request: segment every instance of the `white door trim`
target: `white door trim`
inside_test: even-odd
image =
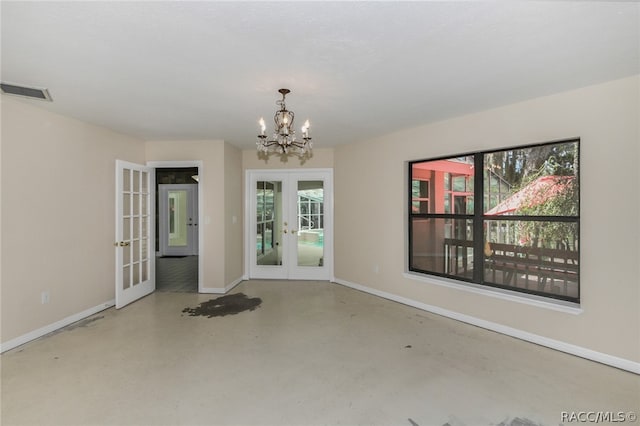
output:
[[[198,292],[201,293],[205,291],[203,283],[205,282],[203,263],[203,259],[205,254],[204,247],[204,227],[205,223],[204,208],[204,202],[203,198],[205,191],[204,183],[205,181],[204,177],[205,171],[203,165],[203,161],[199,160],[185,161],[148,161],[146,165],[154,168],[182,168],[197,167],[199,179],[198,202],[198,215],[199,219],[198,234]],[[153,190],[153,201],[155,204],[155,192],[156,184],[155,169],[151,176],[151,183]],[[155,214],[153,220],[153,228],[155,231]]]
[[[252,229],[253,216],[252,205],[254,204],[252,198],[252,185],[258,175],[261,178],[267,178],[272,175],[275,180],[281,179],[283,175],[290,176],[298,176],[303,179],[319,179],[326,180],[327,189],[329,189],[325,195],[325,207],[324,214],[328,224],[330,225],[325,232],[325,241],[324,268],[323,278],[319,278],[311,273],[307,279],[321,279],[332,280],[334,272],[333,245],[333,224],[334,212],[333,203],[334,199],[333,190],[333,168],[315,168],[313,169],[249,169],[245,170],[245,184],[244,217],[245,237],[244,274],[243,279],[247,280],[252,278],[252,261],[255,257],[255,247],[252,247],[252,234],[256,231]],[[298,273],[294,272],[289,275],[289,279],[306,279],[300,277]],[[319,175],[324,175],[320,179]]]

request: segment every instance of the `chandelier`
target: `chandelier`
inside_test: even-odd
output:
[[[306,120],[301,129],[302,140],[297,140],[294,126],[294,112],[286,109],[285,98],[290,91],[289,89],[280,89],[278,92],[282,95],[282,99],[275,102],[281,108],[274,114],[275,129],[271,140],[268,140],[265,133],[266,127],[264,119],[260,118],[259,123],[261,130],[258,136],[257,147],[258,151],[266,153],[271,152],[278,152],[282,154],[287,154],[292,151],[302,155],[310,153],[312,148],[311,138],[309,135],[309,120]]]

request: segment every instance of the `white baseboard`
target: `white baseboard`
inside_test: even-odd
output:
[[[226,294],[243,281],[244,281],[244,277],[240,277],[224,287],[225,288],[212,288],[206,287],[199,290],[199,293],[208,294]]]
[[[206,288],[201,288],[199,291],[200,294],[225,294],[226,292],[225,288],[216,288],[204,287]]]
[[[0,346],[0,353],[2,353],[15,348],[52,332],[56,331],[73,323],[81,320],[109,308],[113,307],[115,304],[115,300],[111,300],[102,304],[101,304],[65,318],[56,322],[40,328],[18,337],[3,343]]]
[[[483,328],[563,352],[611,366],[640,375],[640,363],[560,341],[481,319],[420,302],[337,278],[334,278],[334,282],[347,287],[410,306],[429,312]]]

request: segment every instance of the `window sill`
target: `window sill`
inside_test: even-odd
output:
[[[528,305],[561,312],[577,315],[582,314],[583,310],[579,304],[558,300],[550,299],[534,295],[524,294],[511,291],[483,286],[476,284],[456,281],[451,279],[432,276],[428,276],[411,272],[406,272],[402,275],[408,279],[427,283],[486,296]]]

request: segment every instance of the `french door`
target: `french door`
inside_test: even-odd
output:
[[[332,169],[287,171],[269,171],[249,170],[246,177],[247,209],[248,214],[247,245],[248,272],[250,278],[328,280],[332,278],[333,270],[333,188]]]
[[[198,254],[198,184],[158,184],[159,208],[159,239],[161,256],[189,256]]]
[[[153,168],[118,160],[116,160],[116,231],[115,240],[116,274],[115,278],[116,296],[116,308],[120,308],[154,291],[155,287],[155,259],[150,248],[153,234],[151,225],[153,210],[151,186],[151,176]]]

